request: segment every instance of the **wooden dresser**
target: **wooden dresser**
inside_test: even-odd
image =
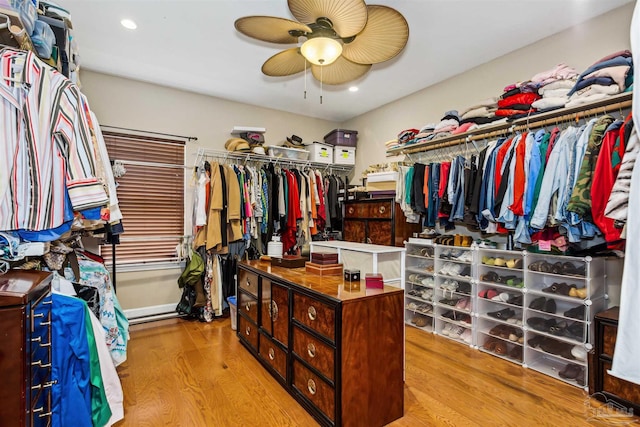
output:
[[[404,246],[404,241],[414,234],[422,231],[420,224],[407,223],[406,218],[399,204],[395,203],[394,198],[382,198],[378,199],[349,200],[343,203],[343,240],[347,241],[400,247]]]
[[[51,422],[51,325],[51,300],[50,291],[51,273],[26,270],[11,270],[0,277],[0,374],[4,382],[0,390],[0,426],[48,426]]]
[[[595,315],[595,336],[594,357],[591,357],[589,371],[590,375],[589,388],[590,394],[602,401],[613,401],[627,408],[632,408],[635,414],[640,413],[640,386],[612,376],[606,372],[611,369],[617,335],[619,307],[614,307]]]
[[[243,344],[302,406],[323,426],[381,426],[403,416],[403,369],[404,351],[403,290],[392,287],[365,290],[365,283],[343,283],[342,276],[318,276],[306,274],[304,268],[289,269],[271,266],[268,262],[251,261],[238,264],[238,285],[237,334]]]

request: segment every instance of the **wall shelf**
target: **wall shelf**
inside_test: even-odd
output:
[[[603,100],[575,107],[558,109],[525,117],[508,122],[503,122],[478,128],[466,133],[408,145],[391,149],[386,151],[387,156],[393,156],[430,151],[494,137],[510,132],[545,126],[568,120],[578,120],[586,116],[613,112],[632,107],[632,92],[627,92],[609,97]]]

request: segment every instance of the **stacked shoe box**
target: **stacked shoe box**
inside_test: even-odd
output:
[[[606,268],[621,268],[621,260],[585,257],[573,257],[486,248],[479,248],[475,245],[469,248],[430,244],[427,239],[409,239],[406,245],[405,298],[406,323],[466,344],[471,344],[463,336],[469,328],[473,332],[471,345],[480,350],[509,361],[535,370],[572,385],[585,388],[588,377],[586,357],[594,339],[592,323],[594,315],[606,308],[605,285],[607,279]],[[468,266],[465,258],[471,259]]]

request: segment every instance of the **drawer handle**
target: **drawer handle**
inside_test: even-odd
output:
[[[307,347],[307,351],[309,356],[313,359],[316,355],[316,348],[314,344],[313,343],[309,343]]]
[[[35,313],[34,315],[33,313],[33,318],[42,318],[44,317],[44,313]]]
[[[251,330],[250,326],[247,326],[245,332],[246,335],[249,336],[251,331]]]
[[[386,207],[384,206],[379,206],[378,210],[380,214],[381,214],[385,213],[386,209]]]
[[[268,354],[270,359],[273,360],[275,359],[275,350],[273,348],[269,348]]]
[[[251,287],[252,285],[251,281],[248,277],[246,280],[247,287]]]
[[[52,414],[52,412],[47,412],[45,413],[39,414],[39,418],[41,418],[50,417]]]
[[[275,321],[276,321],[278,317],[278,313],[279,311],[278,306],[276,302],[272,300],[271,305],[271,312],[270,314],[274,322]]]
[[[316,394],[317,390],[315,381],[313,379],[309,379],[308,382],[308,389],[311,394],[314,395]]]
[[[52,300],[48,299],[50,300],[43,301],[42,304],[45,305],[50,305],[52,304]]]
[[[313,321],[314,320],[317,318],[317,311],[315,307],[314,306],[310,306],[308,309],[308,315],[309,319]]]
[[[251,305],[248,303],[246,303],[245,306],[246,311],[249,312],[251,308]]]
[[[349,207],[348,210],[348,212],[350,215],[354,213],[355,209],[354,207]]]
[[[32,342],[41,342],[42,338],[43,337],[34,337],[36,338],[32,338],[31,341]]]
[[[41,326],[47,326],[51,325],[51,322],[49,321],[45,322],[41,322],[40,325]]]

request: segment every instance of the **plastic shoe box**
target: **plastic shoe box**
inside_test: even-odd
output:
[[[300,149],[283,147],[275,146],[270,146],[268,149],[268,153],[270,157],[274,157],[279,158],[297,160],[308,160],[310,152],[305,150]]]
[[[336,146],[343,146],[356,147],[357,143],[357,131],[351,130],[335,129],[330,132],[324,136],[324,143]]]

